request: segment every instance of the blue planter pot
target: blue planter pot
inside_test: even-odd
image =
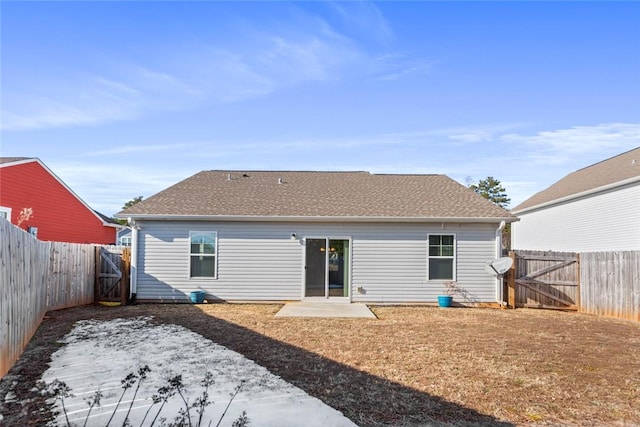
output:
[[[194,291],[190,293],[190,298],[191,302],[195,304],[199,304],[203,303],[206,295],[206,291]]]
[[[443,308],[450,307],[451,307],[453,298],[452,296],[438,296],[438,303],[439,307],[445,307]]]

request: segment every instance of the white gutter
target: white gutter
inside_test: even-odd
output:
[[[270,222],[387,222],[415,222],[468,223],[481,223],[512,222],[520,220],[514,217],[405,217],[360,216],[291,216],[243,215],[173,215],[151,214],[129,214],[128,218],[143,220],[174,221],[243,221]],[[116,217],[124,217],[124,215],[116,215]]]
[[[637,176],[613,183],[598,187],[588,190],[573,194],[549,201],[545,202],[529,207],[524,208],[516,211],[515,209],[512,213],[516,215],[524,213],[564,202],[583,197],[600,192],[620,187],[640,181],[640,176]]]
[[[135,222],[132,218],[128,218],[129,225],[131,226],[132,235],[131,244],[131,250],[130,273],[130,298],[132,298],[134,294],[137,294],[137,272],[138,250],[138,235],[139,227],[135,223]]]
[[[505,221],[502,220],[495,233],[496,245],[496,259],[502,257],[502,231],[506,225]],[[496,275],[496,302],[502,307],[504,299],[503,290],[503,279],[502,275]]]

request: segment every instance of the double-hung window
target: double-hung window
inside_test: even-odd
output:
[[[11,222],[11,208],[0,206],[0,217],[4,218],[8,221]]]
[[[455,235],[447,234],[437,235],[433,234],[428,236],[428,280],[455,280]]]
[[[201,231],[192,231],[189,233],[190,241],[190,277],[201,277],[216,278],[217,238],[217,232]]]

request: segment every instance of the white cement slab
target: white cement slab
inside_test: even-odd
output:
[[[313,317],[336,318],[377,318],[365,304],[357,303],[351,303],[311,302],[292,302],[286,304],[274,317]]]
[[[77,322],[74,328],[63,340],[64,345],[53,354],[50,366],[41,378],[50,385],[56,379],[70,386],[72,395],[64,399],[66,414],[62,409],[60,400],[55,400],[56,409],[59,413],[55,425],[67,425],[66,416],[71,425],[105,426],[113,415],[112,425],[130,425],[135,426],[150,425],[150,420],[161,411],[160,416],[172,421],[186,407],[179,396],[174,393],[163,404],[154,404],[153,397],[161,387],[169,386],[168,379],[180,375],[184,398],[193,403],[206,390],[212,405],[205,407],[201,426],[220,424],[227,427],[245,411],[252,427],[358,427],[340,412],[282,379],[254,362],[181,326],[169,324],[153,325],[150,318],[139,317],[107,321],[85,320]],[[136,377],[133,387],[127,391],[122,388],[121,381],[128,373],[139,375],[139,369],[146,365],[151,369],[143,381]],[[100,406],[90,409],[87,400],[95,397],[96,390],[103,392]],[[206,373],[212,374],[214,381],[207,389],[201,383]],[[199,419],[195,409],[191,408],[192,421]],[[123,397],[122,403],[118,406],[118,399]]]

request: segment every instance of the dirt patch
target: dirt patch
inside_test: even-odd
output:
[[[536,310],[446,309],[420,307],[372,307],[378,319],[321,319],[273,318],[279,305],[143,305],[109,308],[88,306],[49,313],[18,363],[0,383],[0,409],[5,425],[41,425],[51,418],[50,410],[32,388],[47,368],[51,355],[60,345],[57,341],[70,331],[76,320],[144,316],[154,316],[154,322],[182,325],[249,358],[340,411],[361,426],[455,424],[460,425],[530,424],[595,425],[640,425],[640,324],[579,314]]]

